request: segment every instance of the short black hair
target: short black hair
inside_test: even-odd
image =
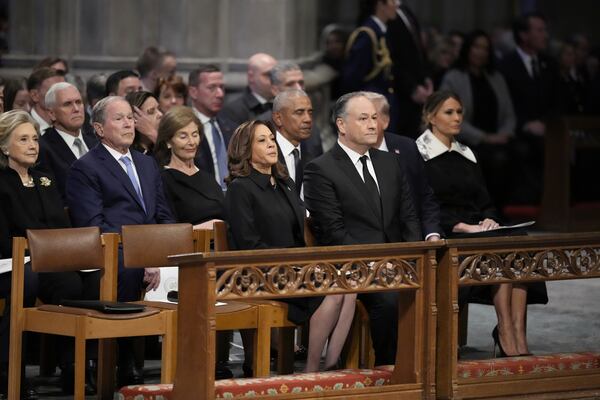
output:
[[[200,74],[204,73],[221,72],[221,69],[215,64],[200,64],[197,69],[192,70],[189,74],[188,84],[191,88],[197,86],[200,82]]]
[[[546,22],[547,21],[544,15],[538,12],[528,12],[519,17],[513,22],[513,26],[512,28],[514,41],[518,45],[522,44],[522,40],[520,36],[520,33],[528,32],[530,28],[530,22],[532,18],[538,18]]]
[[[132,70],[120,70],[108,76],[106,83],[106,96],[108,96],[112,93],[117,94],[118,88],[120,81],[126,78],[131,77],[135,77],[139,78],[139,74]]]
[[[353,92],[347,93],[338,98],[334,105],[332,109],[332,116],[331,116],[333,124],[335,125],[338,118],[344,119],[347,114],[347,105],[350,100],[354,98],[360,97],[364,97],[368,99],[366,92],[362,91],[357,91]]]
[[[44,67],[35,69],[27,79],[27,90],[39,89],[39,88],[46,79],[56,76],[64,76],[64,74],[52,68],[48,67]]]

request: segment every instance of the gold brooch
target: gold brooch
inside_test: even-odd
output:
[[[45,177],[40,177],[40,183],[41,185],[46,187],[50,186],[52,182],[49,178]]]

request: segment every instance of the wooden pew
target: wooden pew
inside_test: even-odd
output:
[[[545,155],[544,178],[541,213],[538,224],[546,230],[566,232],[571,231],[587,231],[600,229],[600,204],[596,207],[574,205],[571,196],[571,159],[578,148],[594,147],[600,152],[600,117],[580,116],[561,117],[557,116],[548,121],[548,127],[545,137]],[[582,142],[573,136],[578,133],[584,133],[588,136],[588,140]],[[590,182],[591,186],[596,182]]]
[[[600,388],[600,352],[594,353],[548,356],[514,357],[493,360],[459,361],[457,345],[458,329],[458,287],[472,285],[596,278],[600,278],[600,233],[581,233],[540,236],[447,240],[440,262],[437,289],[438,321],[437,340],[437,393],[439,399],[494,398],[508,396],[525,396],[529,398],[555,399],[560,398],[569,399],[597,395]]]
[[[428,286],[435,285],[436,251],[444,242],[409,243],[227,252],[176,256],[171,259],[179,265],[179,301],[177,371],[173,386],[163,385],[160,393],[139,386],[121,389],[120,399],[147,398],[158,393],[166,399],[211,399],[231,392],[245,382],[244,390],[251,390],[253,384],[264,383],[266,379],[214,381],[215,301],[242,299],[273,299],[330,294],[359,293],[394,290],[400,293],[399,307],[398,350],[395,365],[375,370],[347,370],[328,372],[329,376],[360,375],[365,379],[352,388],[340,387],[316,387],[296,393],[294,379],[305,383],[315,378],[315,374],[296,374],[279,386],[278,393],[267,398],[304,399],[314,398],[359,399],[435,399],[435,311],[434,294]],[[268,393],[258,391],[257,398]],[[217,269],[222,273],[217,281]]]

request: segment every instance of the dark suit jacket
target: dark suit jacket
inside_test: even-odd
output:
[[[201,141],[200,146],[195,159],[195,163],[198,168],[212,175],[215,175],[214,167],[214,163],[208,142],[204,137]],[[223,136],[225,148],[227,149],[230,139],[238,125],[233,122],[219,116],[216,119],[219,128]],[[207,135],[206,131],[203,135]]]
[[[542,119],[552,114],[557,109],[557,76],[555,67],[552,61],[542,55],[538,55],[540,70],[540,76],[538,80],[534,80],[528,73],[524,63],[515,49],[514,51],[505,56],[499,66],[499,70],[503,74],[509,89],[513,103],[517,120],[517,132],[522,131],[523,124],[531,120]]]
[[[414,140],[410,138],[386,132],[385,137],[386,144],[390,153],[397,154],[401,160],[408,175],[407,175],[414,199],[414,203],[419,217],[421,221],[421,226],[424,237],[431,233],[437,233],[443,236],[443,232],[440,225],[440,209],[435,197],[434,193],[428,182],[425,170],[425,165]]]
[[[420,37],[420,26],[416,17],[408,7],[403,4],[401,8],[415,29],[414,36],[399,15],[393,20],[388,21],[387,28],[386,37],[393,65],[393,72],[395,84],[395,89],[400,99],[410,97],[416,86],[422,84],[429,73],[424,50],[420,41],[415,39],[415,37]]]
[[[172,169],[164,169],[161,173],[166,193],[171,205],[171,207],[177,218],[178,222],[186,222],[194,224],[198,224],[211,219],[225,219],[224,201],[224,197],[222,189],[216,182],[213,176],[204,171],[200,170],[193,176],[188,176],[179,171]]]
[[[54,127],[47,129],[45,133],[40,140],[40,146],[39,169],[51,173],[56,179],[59,191],[64,202],[66,202],[65,195],[65,187],[69,168],[77,159],[71,150]],[[89,149],[93,148],[98,142],[97,137],[82,129],[82,136],[84,141]]]
[[[23,198],[23,185],[17,172],[8,167],[0,170],[0,253],[3,258],[8,258],[12,256],[12,236],[26,236],[26,229],[64,228],[71,226],[65,212],[56,181],[52,175],[30,169],[30,173],[33,178],[40,203],[41,215],[37,215],[32,209],[28,209],[29,201]],[[43,181],[50,183],[46,185],[41,183],[41,177],[47,178]]]
[[[420,225],[406,174],[397,156],[374,149],[370,150],[370,154],[379,185],[383,215],[383,221],[379,220],[375,206],[366,192],[366,186],[348,156],[337,143],[332,149],[306,166],[304,177],[304,200],[315,223],[315,234],[320,244],[327,245],[370,243],[379,243],[423,240]]]
[[[317,157],[323,154],[322,148],[318,146],[314,146],[314,143],[309,143],[309,140],[305,140],[300,143],[300,149],[301,157],[300,162],[301,170],[299,174],[299,178],[297,182],[295,181],[295,186],[299,194],[301,189],[303,179],[303,172],[304,168],[308,162]],[[279,145],[277,145],[278,149],[278,159],[283,165],[287,167],[284,157]]]
[[[105,148],[102,144],[98,144],[73,164],[68,176],[66,189],[67,199],[71,218],[74,226],[99,226],[103,232],[120,232],[122,225],[139,224],[173,223],[175,221],[164,193],[161,177],[156,163],[153,158],[132,150],[131,153],[138,175],[146,209],[146,213],[126,172]]]
[[[225,204],[235,248],[242,249],[273,248],[280,247],[293,247],[294,243],[282,242],[283,238],[291,236],[289,232],[282,232],[280,217],[272,212],[271,205],[265,200],[270,198],[267,194],[266,190],[273,190],[265,184],[264,176],[253,169],[249,176],[236,178],[228,187]],[[282,186],[287,200],[295,215],[299,228],[299,237],[295,240],[303,243],[304,209],[296,192],[293,181],[289,178],[284,181],[277,178],[277,184]]]
[[[423,84],[426,78],[430,76],[430,70],[425,52],[420,39],[420,27],[416,17],[404,3],[401,7],[414,29],[414,35],[405,24],[403,20],[399,15],[393,20],[388,21],[386,37],[393,65],[394,89],[397,101],[396,110],[398,121],[396,125],[390,123],[390,129],[394,132],[400,132],[404,135],[415,138],[419,136],[421,132],[420,125],[422,105],[414,103],[411,96],[417,85]]]
[[[261,114],[270,109],[269,103],[262,105],[252,93],[249,87],[246,87],[242,94],[238,97],[226,104],[225,105],[219,114],[223,118],[235,123],[236,125],[240,125],[242,123],[256,118]]]

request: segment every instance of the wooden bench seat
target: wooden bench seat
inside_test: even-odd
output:
[[[438,308],[436,391],[439,399],[468,399],[497,398],[510,396],[531,398],[535,396],[547,399],[570,399],[584,397],[591,391],[600,390],[600,354],[596,348],[584,353],[560,353],[522,357],[513,357],[485,360],[458,360],[458,289],[463,286],[508,283],[520,283],[563,280],[600,278],[600,233],[580,233],[536,236],[448,240],[439,263],[436,301]]]
[[[389,244],[226,252],[210,254],[203,253],[173,257],[173,261],[179,264],[179,294],[178,345],[176,376],[173,385],[148,385],[122,388],[117,398],[142,400],[254,397],[296,399],[322,398],[339,399],[425,399],[434,397],[435,355],[435,307],[431,290],[435,285],[436,251],[443,243],[421,242]],[[282,298],[347,293],[368,293],[392,290],[399,293],[398,352],[394,366],[387,369],[347,369],[316,373],[305,373],[263,378],[235,379],[214,381],[215,300],[226,301],[245,299],[273,300]],[[225,271],[217,278],[216,270]]]

